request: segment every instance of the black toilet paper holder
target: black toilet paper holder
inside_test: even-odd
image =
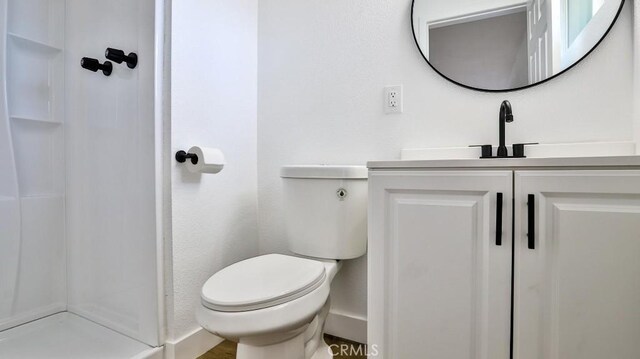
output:
[[[197,164],[199,159],[198,158],[197,154],[187,153],[186,151],[180,150],[175,154],[175,158],[177,162],[181,163],[185,163],[187,159],[191,159],[191,163],[195,165]]]

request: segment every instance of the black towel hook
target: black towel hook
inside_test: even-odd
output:
[[[107,48],[105,51],[105,57],[108,59],[120,64],[124,61],[131,70],[136,67],[138,62],[138,58],[137,54],[132,52],[127,55],[126,56],[123,50],[111,48]]]
[[[187,159],[191,159],[191,163],[195,165],[197,164],[199,159],[198,158],[197,154],[188,153],[182,150],[181,150],[176,153],[175,158],[177,162],[181,163],[185,163]]]
[[[105,76],[110,76],[112,72],[113,67],[111,61],[106,61],[102,64],[96,58],[83,57],[81,60],[81,67],[88,70],[95,72],[101,69]]]

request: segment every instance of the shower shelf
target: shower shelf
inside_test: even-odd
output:
[[[37,51],[41,51],[45,52],[49,54],[56,54],[62,51],[62,49],[42,42],[35,40],[13,33],[9,32],[8,34],[10,38],[17,42],[32,48]]]
[[[63,199],[65,195],[66,194],[58,193],[42,193],[38,194],[22,195],[21,198],[23,200],[30,200],[49,199]]]
[[[24,121],[28,121],[42,123],[53,125],[61,125],[62,123],[58,121],[53,120],[49,118],[42,118],[30,116],[24,116],[12,115],[9,117],[13,120]]]

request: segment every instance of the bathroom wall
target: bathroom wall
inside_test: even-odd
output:
[[[364,164],[368,160],[397,159],[402,148],[450,146],[466,146],[470,144],[498,143],[497,115],[500,102],[508,98],[514,106],[515,121],[507,127],[508,142],[565,142],[632,140],[632,28],[630,4],[625,10],[609,37],[588,59],[555,81],[521,92],[498,94],[481,93],[461,88],[440,77],[425,63],[414,43],[410,21],[411,0],[371,0],[302,2],[294,0],[261,0],[259,10],[258,169],[260,244],[261,252],[286,252],[282,212],[280,166],[287,164]],[[346,263],[333,288],[333,313],[356,320],[366,317],[366,259]],[[385,115],[383,109],[383,86],[398,84],[404,85],[404,114]],[[359,333],[352,333],[353,338],[363,338],[362,325]]]
[[[171,130],[172,153],[196,145],[220,148],[226,156],[227,164],[221,173],[214,175],[190,174],[181,164],[171,161],[172,201],[172,272],[173,290],[167,294],[169,341],[178,342],[184,337],[200,330],[195,320],[195,309],[200,303],[200,288],[212,274],[230,264],[258,254],[257,209],[257,123],[257,0],[175,0],[172,5]]]

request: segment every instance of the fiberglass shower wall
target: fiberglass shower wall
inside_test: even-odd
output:
[[[65,224],[64,99],[64,1],[2,0],[0,4],[1,26],[0,113],[0,330],[66,309],[66,275]]]
[[[150,345],[159,345],[159,323],[156,215],[156,126],[154,108],[155,0],[0,0],[1,31],[0,90],[0,330],[64,310],[70,311]],[[135,70],[115,63],[110,77],[82,69],[79,60],[86,56],[105,61],[104,52],[108,46],[138,53],[140,61]]]

